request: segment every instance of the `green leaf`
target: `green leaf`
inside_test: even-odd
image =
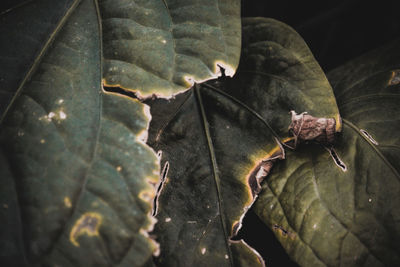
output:
[[[330,75],[343,121],[343,132],[332,151],[316,146],[302,148],[294,153],[287,153],[287,161],[279,163],[263,185],[263,190],[255,205],[255,212],[274,232],[292,259],[302,266],[398,266],[400,262],[399,244],[400,238],[400,139],[398,135],[400,128],[399,88],[400,42],[398,41],[381,49],[368,54],[333,71]]]
[[[208,79],[215,78],[219,70],[217,63],[227,69],[227,73],[233,75],[239,61],[241,28],[240,19],[240,0],[162,0],[141,1],[127,0],[100,0],[99,2],[103,24],[104,64],[104,77],[106,86],[115,86],[135,91],[139,97],[146,97],[155,94],[162,96],[169,96],[192,86],[194,81],[198,82]]]
[[[0,45],[0,119],[3,119],[3,114],[10,105],[10,103],[16,96],[32,74],[39,63],[44,53],[58,31],[62,26],[79,1],[69,0],[62,0],[58,1],[48,0],[39,0],[37,1],[25,1],[17,6],[0,14],[0,34],[2,38]]]
[[[158,179],[158,161],[151,149],[144,144],[144,134],[149,120],[145,106],[136,100],[103,91],[101,83],[101,37],[97,11],[94,1],[86,0],[79,4],[46,52],[31,78],[23,87],[5,117],[0,129],[0,201],[1,205],[0,222],[0,262],[2,266],[133,266],[152,265],[152,254],[158,249],[156,244],[147,234],[154,224],[154,220],[150,215],[150,202],[155,193],[154,186]]]
[[[303,40],[289,27],[277,21],[259,18],[243,20],[243,51],[238,71],[233,78],[223,77],[196,85],[189,91],[170,100],[161,99],[147,100],[151,107],[152,119],[149,131],[149,144],[162,155],[163,179],[157,199],[156,211],[158,222],[154,230],[161,247],[161,253],[158,263],[163,266],[258,266],[263,264],[262,259],[242,241],[232,241],[231,237],[235,236],[240,227],[243,215],[256,199],[258,181],[252,178],[262,162],[283,157],[283,151],[279,140],[285,141],[288,136],[287,129],[291,121],[289,110],[310,111],[322,117],[339,117],[332,91],[323,73],[312,57]],[[318,109],[318,103],[325,105],[322,111]],[[297,44],[292,47],[287,44],[288,40]]]
[[[239,89],[231,93],[236,97],[252,107],[270,122],[280,136],[288,136],[287,128],[291,121],[291,117],[287,115],[291,109],[298,113],[307,112],[316,117],[334,118],[336,122],[336,133],[341,130],[341,120],[332,89],[323,72],[304,41],[292,28],[276,20],[265,18],[246,18],[242,21],[243,27],[243,48],[240,66],[238,70],[241,74],[238,82],[240,82]],[[252,87],[268,92],[258,97],[252,97]]]

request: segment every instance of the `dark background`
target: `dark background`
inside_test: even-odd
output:
[[[322,67],[326,72],[344,63],[349,60],[399,37],[400,33],[400,1],[345,0],[327,1],[263,0],[242,0],[242,17],[258,16],[275,18],[293,27],[305,40],[311,49],[315,57]]]
[[[400,37],[400,1],[379,1],[343,0],[329,1],[263,0],[242,0],[242,17],[252,17],[256,16],[269,17],[279,20],[293,27],[305,40],[322,68],[326,73],[342,64],[371,50]],[[254,213],[251,209],[245,217],[242,228],[237,238],[242,238],[262,255],[268,267],[283,266],[288,267],[297,265],[289,259],[285,252],[273,234]]]

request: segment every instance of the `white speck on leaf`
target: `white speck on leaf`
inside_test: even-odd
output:
[[[170,219],[169,217],[165,219],[165,222],[170,222],[171,221],[171,217]]]
[[[201,254],[204,255],[206,252],[206,248],[202,248],[201,250]]]
[[[59,111],[59,115],[60,119],[66,119],[67,115],[62,111]]]

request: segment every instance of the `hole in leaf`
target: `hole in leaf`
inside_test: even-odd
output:
[[[333,148],[330,148],[329,150],[330,154],[334,160],[335,164],[342,169],[343,172],[347,171],[347,167],[343,161],[339,158],[336,152]]]
[[[379,145],[378,143],[366,130],[360,129],[360,132],[367,138],[375,145]]]
[[[158,199],[161,192],[163,188],[169,168],[169,161],[165,162],[165,163],[160,175],[160,181],[159,186],[158,186],[156,195],[154,198],[153,204],[153,208],[152,215],[155,216],[157,215],[158,211]],[[159,151],[158,154],[162,154],[163,153]]]
[[[132,91],[127,90],[120,87],[110,87],[104,86],[103,89],[107,92],[115,93],[126,96],[131,98],[138,99],[137,95]]]
[[[279,266],[292,267],[299,266],[291,260],[274,234],[272,230],[265,225],[254,212],[251,208],[246,214],[243,220],[243,225],[238,234],[232,240],[238,240],[242,239],[259,253],[263,258],[265,262],[266,266],[274,267]]]

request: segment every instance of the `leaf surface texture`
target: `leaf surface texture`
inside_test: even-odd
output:
[[[96,2],[85,0],[78,5],[47,50],[40,63],[7,112],[0,129],[1,199],[4,208],[1,214],[1,223],[12,227],[1,227],[1,263],[6,266],[152,266],[152,253],[157,251],[157,245],[147,234],[155,222],[150,216],[151,200],[155,192],[153,185],[158,181],[158,162],[154,153],[143,141],[148,122],[145,105],[133,99],[106,92],[101,87],[101,37]]]

